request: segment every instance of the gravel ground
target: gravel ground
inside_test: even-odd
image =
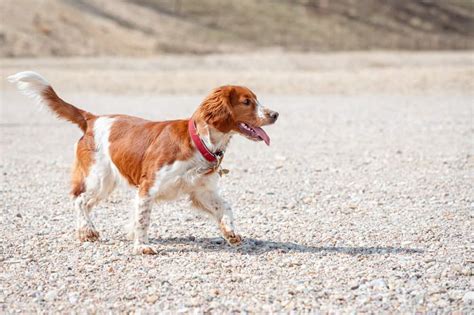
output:
[[[255,313],[303,311],[370,312],[462,311],[474,313],[473,240],[474,197],[473,96],[469,91],[437,91],[430,93],[382,93],[362,91],[359,95],[280,96],[256,92],[262,101],[281,113],[277,124],[266,129],[272,139],[271,147],[238,138],[233,139],[223,164],[232,171],[221,180],[223,195],[234,207],[237,227],[245,239],[243,246],[234,249],[225,244],[213,223],[193,212],[184,200],[154,206],[150,238],[162,250],[158,256],[133,256],[123,228],[132,205],[133,192],[120,189],[93,211],[94,222],[101,233],[101,242],[80,244],[74,237],[74,212],[68,196],[68,182],[74,142],[81,135],[76,127],[56,120],[45,111],[38,111],[29,100],[10,89],[2,92],[0,148],[1,152],[0,309],[1,313],[62,312],[199,312],[228,312],[239,311]],[[168,96],[149,93],[133,95],[103,94],[86,90],[60,92],[64,98],[95,113],[127,113],[159,120],[189,116],[203,96]]]

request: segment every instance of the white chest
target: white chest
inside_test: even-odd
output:
[[[157,199],[168,200],[177,199],[180,195],[205,190],[213,190],[216,188],[219,177],[216,173],[206,174],[207,167],[201,156],[196,156],[189,160],[183,161],[177,161],[172,164],[163,167],[156,173],[154,183],[149,192],[149,195]]]

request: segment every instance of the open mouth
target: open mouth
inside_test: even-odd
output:
[[[242,134],[246,136],[248,138],[255,141],[263,141],[268,145],[270,145],[270,139],[266,132],[261,128],[259,127],[252,126],[246,123],[239,123],[239,128]]]

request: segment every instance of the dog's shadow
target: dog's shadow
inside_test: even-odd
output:
[[[235,247],[227,245],[224,239],[220,238],[205,238],[183,237],[178,237],[174,238],[164,238],[152,239],[151,242],[157,246],[159,251],[164,254],[174,252],[187,252],[208,251],[212,252],[223,251],[227,251],[245,255],[258,255],[273,251],[284,254],[289,253],[334,253],[351,255],[402,254],[416,254],[423,253],[423,250],[415,248],[388,247],[378,246],[373,247],[329,246],[313,246],[305,245],[289,242],[279,242],[249,238],[245,238],[241,245]],[[167,245],[175,245],[175,249],[174,247]]]

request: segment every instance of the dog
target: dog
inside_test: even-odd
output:
[[[120,181],[124,181],[137,190],[136,205],[130,220],[128,238],[133,241],[133,253],[138,254],[157,254],[157,249],[148,242],[148,231],[152,206],[155,202],[172,200],[184,195],[188,197],[194,207],[207,213],[216,221],[223,236],[229,245],[237,246],[242,242],[242,237],[235,232],[232,209],[219,195],[218,184],[222,171],[221,164],[226,149],[233,135],[241,135],[253,141],[262,141],[269,145],[271,140],[261,126],[274,124],[280,114],[261,105],[253,92],[246,87],[229,85],[216,88],[202,102],[190,119],[174,120],[157,122],[125,115],[95,115],[70,104],[59,98],[49,83],[38,73],[26,71],[8,77],[9,81],[16,84],[17,88],[24,94],[35,99],[38,104],[45,105],[60,118],[77,125],[84,133],[75,146],[75,160],[72,168],[71,193],[77,217],[76,233],[80,242],[93,242],[99,240],[99,234],[90,218],[91,209],[111,193]]]

